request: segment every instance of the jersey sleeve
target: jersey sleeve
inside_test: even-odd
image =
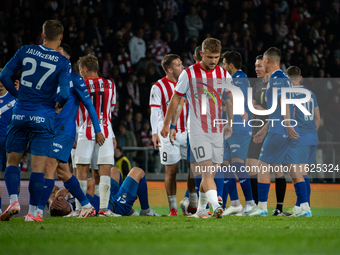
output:
[[[186,71],[183,71],[179,77],[178,81],[176,85],[175,90],[174,92],[179,95],[182,96],[187,93],[187,92],[189,89],[189,79],[188,75]]]
[[[97,115],[94,107],[90,98],[90,96],[87,89],[84,80],[80,77],[78,77],[72,81],[73,83],[74,90],[80,102],[84,105],[88,112],[94,127],[95,133],[97,133],[101,132],[101,131]]]
[[[116,105],[117,96],[116,91],[116,87],[115,83],[112,82],[113,90],[114,88],[114,93],[112,97],[111,106],[111,112],[113,112]]]
[[[58,77],[60,89],[60,92],[58,97],[58,101],[61,107],[63,107],[66,103],[69,97],[69,89],[71,82],[71,75],[72,71],[71,64],[69,60],[67,60],[63,66],[60,73]]]
[[[149,105],[151,106],[149,107],[161,107],[162,98],[162,94],[159,87],[157,85],[153,85],[151,89]]]
[[[1,72],[0,76],[0,80],[4,86],[9,92],[11,94],[16,98],[18,97],[18,92],[13,83],[11,79],[11,78],[15,72],[16,73],[22,67],[21,52],[24,51],[26,46],[23,46],[16,52],[14,56],[6,65]]]
[[[314,108],[318,107],[318,104],[317,99],[314,93],[312,92],[311,91],[312,96],[311,97],[313,98],[314,102]]]

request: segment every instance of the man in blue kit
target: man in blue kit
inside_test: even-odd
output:
[[[0,217],[1,220],[10,220],[12,217],[20,212],[20,206],[18,200],[18,190],[20,183],[20,172],[18,167],[23,154],[28,144],[31,152],[31,163],[32,173],[29,182],[30,201],[29,202],[29,211],[24,221],[43,221],[38,215],[37,210],[44,188],[44,170],[49,151],[54,135],[54,121],[56,110],[58,114],[66,103],[69,96],[69,87],[71,80],[71,65],[69,60],[65,57],[60,55],[56,50],[60,45],[63,38],[63,32],[64,28],[60,22],[55,20],[48,20],[43,24],[42,33],[43,45],[27,45],[20,48],[12,59],[5,66],[0,75],[0,80],[4,86],[17,100],[13,110],[12,119],[8,127],[6,139],[7,165],[5,172],[5,180],[8,192],[10,196],[10,205]],[[12,75],[21,69],[22,70],[20,81],[20,91],[16,89],[11,79]],[[60,91],[57,97],[57,90],[59,84]]]
[[[45,207],[52,192],[55,182],[54,177],[56,170],[58,178],[62,180],[66,189],[79,201],[82,206],[82,210],[78,217],[83,218],[94,216],[96,213],[95,208],[91,206],[90,202],[86,197],[81,188],[79,182],[75,176],[70,173],[68,162],[75,139],[76,135],[76,120],[80,102],[82,102],[85,107],[88,111],[94,127],[96,135],[96,141],[100,146],[105,142],[105,138],[100,129],[98,118],[86,87],[84,80],[72,70],[71,77],[72,81],[70,85],[70,96],[62,111],[55,117],[54,126],[55,136],[50,150],[49,157],[46,162],[44,191],[41,199],[39,205],[38,213],[42,216]],[[57,51],[68,59],[70,59],[72,54],[70,47],[66,44],[61,44]]]
[[[223,164],[227,166],[227,165],[231,164],[235,169],[246,200],[245,206],[243,209],[238,197],[235,174],[228,167],[229,171],[225,175],[226,187],[230,196],[231,203],[230,207],[225,210],[223,215],[233,215],[231,214],[241,215],[253,209],[256,205],[253,200],[253,199],[249,174],[244,170],[245,162],[252,133],[252,128],[247,123],[247,116],[251,116],[248,106],[247,101],[248,88],[250,87],[248,79],[245,73],[241,70],[242,60],[240,53],[233,51],[228,51],[223,56],[223,66],[231,75],[234,86],[239,87],[244,95],[245,116],[239,115],[234,115],[234,119],[232,125],[233,132],[230,138],[224,141],[224,149]],[[227,100],[228,96],[224,94],[223,98]]]
[[[286,103],[286,114],[282,115],[281,103],[282,97],[280,96],[289,97],[294,96],[294,93],[289,93],[287,95],[281,95],[281,89],[287,87],[292,87],[290,79],[280,68],[281,53],[279,49],[272,47],[263,54],[263,63],[266,72],[271,74],[268,84],[268,88],[266,93],[267,103],[267,109],[271,109],[274,102],[278,101],[275,111],[269,115],[269,119],[273,119],[280,120],[273,124],[269,124],[270,120],[254,137],[255,141],[263,139],[268,129],[268,133],[264,141],[258,163],[260,167],[258,175],[258,197],[259,201],[258,205],[250,212],[249,216],[268,216],[267,203],[270,184],[270,177],[269,166],[276,168],[283,164],[291,164],[291,170],[289,173],[292,179],[297,197],[300,204],[300,210],[296,212],[296,216],[311,216],[310,208],[308,203],[307,190],[305,182],[301,172],[296,168],[299,161],[298,155],[299,153],[297,148],[299,141],[299,135],[297,131],[297,127],[293,127],[293,105]],[[274,88],[278,89],[276,94]],[[282,126],[282,121],[286,125]]]
[[[1,82],[0,83],[0,178],[1,176],[1,171],[5,171],[7,158],[6,156],[5,143],[7,127],[11,119],[13,107],[14,107],[16,101],[14,97],[5,89]],[[0,190],[0,214],[2,213],[1,208],[1,187]],[[1,67],[0,70],[0,74],[2,70],[2,68]]]

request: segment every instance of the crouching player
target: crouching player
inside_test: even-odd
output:
[[[140,215],[143,216],[162,216],[154,212],[154,210],[150,209],[148,205],[147,186],[144,172],[141,168],[133,167],[121,186],[121,175],[119,169],[114,166],[111,170],[111,188],[108,209],[113,212],[113,217],[125,216],[129,216],[133,205],[138,196],[142,208],[148,208],[141,211]],[[70,203],[65,203],[67,192],[66,190],[61,190],[56,194],[56,198],[60,201],[52,201],[50,208],[52,215],[63,216],[68,214],[72,210]],[[94,181],[92,184],[88,182],[87,196],[94,207],[98,209],[99,205],[99,198],[94,195]],[[58,213],[52,210],[58,208]],[[99,214],[99,216],[106,217],[103,215]],[[148,207],[145,207],[146,203]]]

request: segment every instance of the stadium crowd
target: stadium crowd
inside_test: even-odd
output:
[[[65,27],[64,42],[70,44],[74,55],[71,61],[75,70],[78,57],[91,53],[98,57],[100,64],[100,76],[113,80],[117,86],[117,102],[112,123],[118,137],[118,144],[122,146],[150,146],[151,142],[149,97],[151,86],[164,74],[160,64],[164,54],[175,53],[180,55],[185,67],[194,64],[193,51],[207,36],[221,39],[223,50],[232,49],[240,52],[244,63],[242,68],[249,77],[255,77],[254,65],[255,57],[271,46],[281,48],[283,57],[281,65],[283,71],[293,65],[301,67],[302,77],[315,77],[322,78],[339,77],[340,69],[340,39],[337,32],[339,21],[339,1],[322,1],[282,0],[278,1],[260,0],[235,1],[201,0],[179,1],[170,0],[138,1],[127,0],[111,1],[106,0],[88,1],[76,0],[64,1],[60,0],[44,1],[35,0],[11,1],[7,0],[0,8],[0,68],[4,65],[23,44],[41,44],[41,24],[48,19],[60,20]],[[333,141],[340,139],[333,126],[340,121],[340,83],[337,79],[321,84],[312,81],[305,85],[317,94],[322,114],[327,122],[327,130],[333,134]],[[321,134],[320,140],[325,140]]]

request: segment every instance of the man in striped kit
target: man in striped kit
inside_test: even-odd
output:
[[[177,134],[174,146],[170,143],[169,137],[163,138],[159,133],[163,125],[164,118],[166,114],[167,108],[171,98],[173,96],[175,87],[179,76],[184,68],[179,56],[175,54],[167,54],[162,61],[162,66],[166,74],[166,76],[156,82],[151,89],[150,98],[151,115],[152,139],[155,148],[160,146],[160,154],[161,162],[165,167],[166,172],[165,181],[165,186],[168,198],[170,210],[169,216],[177,216],[176,187],[176,175],[178,162],[182,159],[186,160],[187,156],[187,131],[186,133],[187,120],[188,106],[184,107],[180,114],[175,129]]]
[[[79,130],[78,139],[75,157],[75,161],[77,165],[78,177],[82,189],[86,194],[87,186],[87,181],[90,164],[92,169],[99,169],[100,181],[99,185],[100,205],[98,214],[101,216],[115,216],[115,214],[107,208],[110,194],[111,181],[110,178],[110,170],[114,163],[114,135],[111,124],[111,112],[113,111],[116,101],[116,92],[115,85],[112,81],[99,77],[97,73],[99,69],[98,59],[92,55],[87,55],[80,58],[78,63],[80,74],[84,79],[85,83],[98,117],[101,130],[107,140],[102,144],[96,144],[95,137],[94,128],[87,110],[81,108],[84,122],[83,123]]]

